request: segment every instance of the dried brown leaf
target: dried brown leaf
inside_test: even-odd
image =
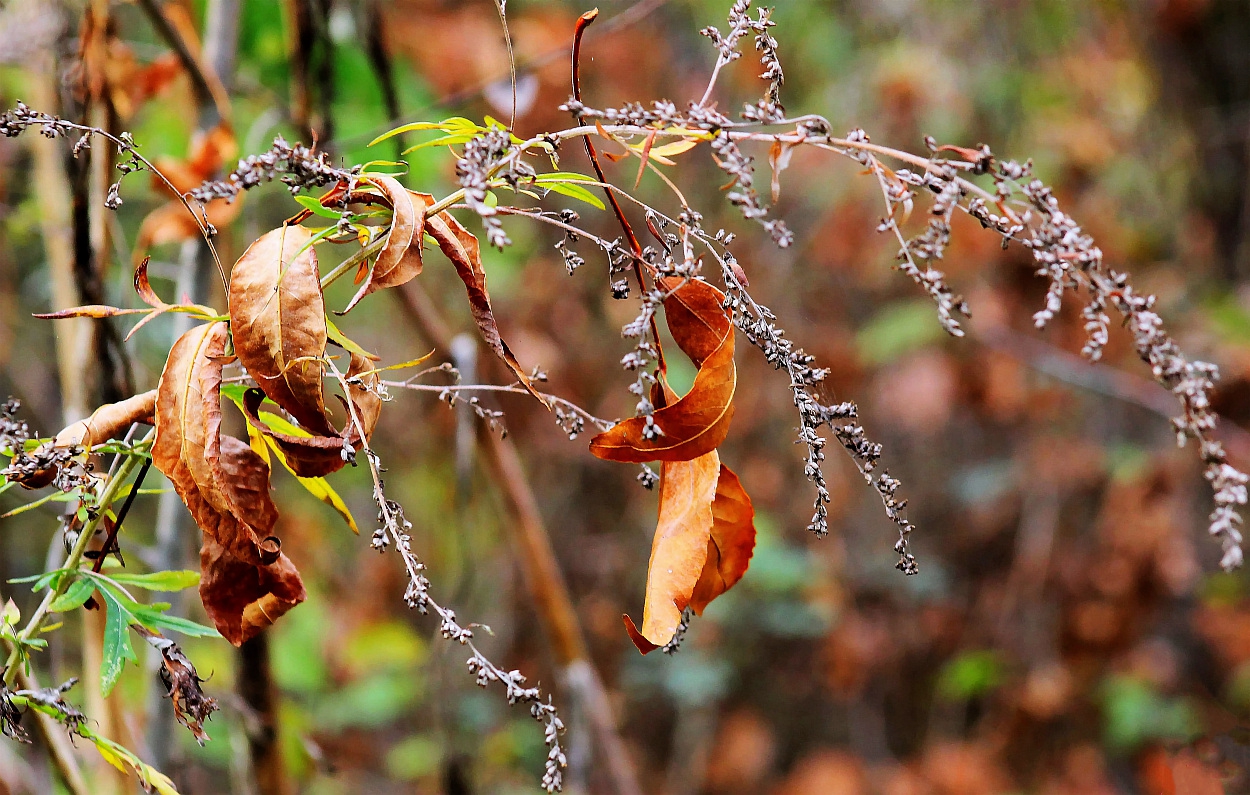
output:
[[[406,189],[393,177],[382,175],[371,175],[368,180],[381,190],[393,212],[391,227],[381,250],[363,285],[344,310],[349,311],[365,296],[382,289],[402,285],[419,275],[422,270],[422,243],[425,221],[425,203],[416,195]]]
[[[630,418],[591,439],[590,450],[595,456],[608,460],[633,463],[652,461],[688,461],[704,455],[717,448],[727,435],[733,412],[733,398],[736,388],[733,326],[721,305],[723,295],[708,283],[695,280],[677,288],[665,302],[665,316],[675,341],[699,368],[691,389],[686,395],[657,409],[650,416],[662,434],[648,440],[644,432],[648,424],[645,417]],[[665,286],[673,290],[680,280],[665,281]]]
[[[80,446],[88,448],[114,438],[121,438],[133,423],[154,423],[157,390],[151,390],[121,401],[100,406],[86,419],[73,423],[58,433],[54,440],[54,445],[60,447]]]
[[[230,275],[229,313],[235,348],[240,361],[267,396],[290,414],[302,427],[314,434],[326,436],[337,435],[326,416],[322,381],[323,365],[318,359],[324,355],[328,338],[323,298],[315,251],[309,244],[313,234],[300,226],[281,226],[256,240],[235,264]]]
[[[506,343],[501,337],[494,316],[486,286],[486,275],[483,267],[478,240],[447,212],[425,218],[425,229],[438,244],[441,250],[452,262],[466,289],[472,315],[481,335],[489,346],[509,367],[522,385],[545,406],[549,407],[547,400],[535,389],[527,372],[523,369]],[[414,196],[424,202],[427,208],[436,202],[431,195],[413,192]]]
[[[270,534],[278,516],[269,494],[269,467],[245,442],[219,434],[220,414],[219,391],[227,329],[223,322],[194,327],[179,338],[171,350],[158,387],[155,410],[157,431],[152,450],[153,464],[168,477],[203,533],[200,594],[207,613],[222,635],[238,646],[305,598],[304,587],[293,565],[280,550],[280,542]]]
[[[691,597],[690,607],[700,616],[709,603],[735,585],[747,571],[753,553],[756,536],[753,505],[736,474],[722,464],[720,468],[714,500],[711,507],[713,524],[708,544],[705,565]]]
[[[683,610],[689,605],[706,564],[714,520],[712,508],[721,467],[718,452],[712,451],[689,461],[665,462],[661,469],[659,515],[649,565],[642,626],[639,631],[629,616],[623,616],[627,631],[637,647],[644,654],[671,641],[680,623]]]
[[[203,746],[209,738],[202,725],[219,707],[214,699],[204,693],[200,685],[206,680],[201,678],[190,660],[176,643],[160,634],[135,623],[132,628],[146,639],[162,656],[161,680],[166,689],[166,695],[171,699],[177,720],[190,730],[198,743]]]

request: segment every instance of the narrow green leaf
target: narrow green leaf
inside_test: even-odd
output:
[[[177,591],[198,585],[200,580],[200,572],[188,570],[172,570],[141,574],[126,573],[122,572],[111,574],[109,578],[122,585],[129,585],[155,591]]]
[[[129,633],[129,626],[133,619],[132,615],[109,587],[103,587],[99,590],[104,596],[106,604],[106,619],[100,675],[102,694],[107,697],[111,692],[122,672],[127,660],[137,662],[137,656],[131,644]]]
[[[415,151],[436,146],[451,145],[466,143],[474,137],[474,133],[454,133],[409,147],[408,149],[404,150],[403,154],[408,154]]]
[[[368,352],[341,332],[329,317],[327,316],[326,320],[327,324],[327,334],[329,339],[336,344],[348,351],[365,357],[371,360],[377,360],[378,357]]]
[[[141,624],[151,630],[168,630],[177,632],[190,637],[219,637],[219,633],[213,628],[177,616],[173,616],[146,608],[142,608],[134,613]]]
[[[581,185],[565,182],[542,182],[542,186],[552,191],[587,203],[601,210],[606,209],[604,202]]]
[[[48,609],[52,612],[67,612],[83,605],[95,590],[96,584],[89,578],[83,578],[75,581],[70,586],[62,595],[53,600]]]
[[[341,213],[329,209],[323,206],[319,200],[311,196],[305,195],[298,195],[293,197],[295,201],[307,210],[311,211],[316,215],[337,221],[341,217]]]
[[[56,501],[59,497],[63,501],[64,497],[64,493],[58,491],[54,491],[49,494],[39,499],[13,509],[2,515],[0,515],[0,519],[10,518],[34,509],[39,507],[51,501]]]

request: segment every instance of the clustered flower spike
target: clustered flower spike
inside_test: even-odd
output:
[[[333,166],[327,152],[317,152],[301,143],[288,144],[283,137],[277,135],[268,151],[241,159],[236,168],[222,179],[207,181],[190,191],[190,197],[204,204],[216,199],[232,201],[242,192],[274,180],[281,180],[293,194],[303,189],[311,190],[340,182],[354,182],[359,173],[359,167],[344,169]]]

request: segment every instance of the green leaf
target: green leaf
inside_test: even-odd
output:
[[[465,117],[452,117],[441,122],[415,122],[402,125],[391,130],[379,136],[370,142],[369,147],[395,136],[411,132],[435,130],[441,130],[445,132],[470,130],[474,132],[486,130]]]
[[[214,629],[180,617],[165,614],[169,607],[169,603],[155,603],[151,605],[137,605],[132,609],[132,613],[138,623],[149,629],[156,630],[171,630],[192,637],[219,637],[218,632]]]
[[[606,209],[603,201],[581,185],[563,182],[542,182],[541,185],[551,191],[580,200],[593,206],[600,210]]]
[[[316,215],[337,221],[341,217],[341,213],[333,211],[323,206],[318,199],[305,195],[294,196],[295,201],[307,210],[311,211]]]
[[[10,518],[34,509],[39,507],[51,501],[65,501],[66,495],[62,492],[58,491],[54,491],[49,494],[39,499],[13,509],[6,513],[0,515],[0,519]]]
[[[53,612],[66,612],[77,608],[84,604],[96,589],[96,584],[89,578],[83,578],[75,581],[63,594],[52,601],[47,610]]]
[[[220,388],[221,395],[234,402],[242,407],[243,397],[248,387],[242,384],[222,384]]]
[[[404,150],[403,154],[408,154],[415,151],[436,146],[461,144],[466,143],[474,137],[476,133],[454,133],[409,147],[408,149]]]
[[[129,626],[135,618],[120,596],[107,586],[99,588],[105,599],[107,615],[104,634],[103,651],[100,675],[102,694],[107,697],[111,692],[122,672],[127,661],[137,662],[137,656],[131,644],[129,633]],[[131,605],[136,604],[127,600]]]
[[[118,583],[156,591],[178,591],[198,585],[200,580],[200,573],[192,570],[174,570],[140,574],[136,574],[120,572],[110,575],[110,579]]]
[[[392,176],[401,176],[407,173],[408,169],[408,164],[402,161],[378,160],[371,160],[361,166],[361,173],[367,174],[372,173],[386,174]],[[392,167],[399,170],[393,172],[383,171],[378,167],[387,168]]]

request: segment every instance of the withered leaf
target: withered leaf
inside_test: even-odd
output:
[[[306,597],[297,570],[280,550],[280,543],[271,534],[278,513],[269,495],[269,467],[245,442],[219,434],[220,412],[219,395],[226,331],[224,322],[199,326],[183,334],[172,348],[158,386],[155,411],[157,431],[152,450],[153,463],[169,479],[203,533],[200,594],[209,617],[222,635],[238,646]]]
[[[54,446],[63,447],[79,446],[88,448],[114,438],[121,438],[133,423],[154,423],[157,390],[151,390],[117,402],[100,406],[86,419],[71,424],[58,433],[53,442]]]
[[[714,521],[712,507],[715,498],[720,468],[718,452],[713,451],[689,461],[665,462],[661,468],[659,515],[649,563],[642,627],[638,629],[628,615],[624,616],[627,631],[637,647],[644,654],[669,642],[673,637],[704,570]]]
[[[380,415],[382,401],[376,390],[380,376],[370,359],[353,352],[349,370],[344,379],[353,408],[349,409],[341,397],[348,420],[342,432],[332,436],[318,436],[290,433],[274,428],[261,417],[260,408],[265,396],[260,390],[250,389],[244,394],[243,410],[251,426],[271,439],[282,451],[287,464],[293,473],[303,478],[322,477],[341,469],[364,441],[369,441]]]
[[[159,633],[136,624],[131,626],[154,648],[162,655],[162,667],[160,671],[160,678],[166,689],[166,695],[171,699],[177,720],[190,730],[199,745],[203,746],[209,738],[202,725],[219,707],[214,699],[204,694],[201,685],[204,681],[178,644]]]
[[[235,264],[230,275],[229,313],[236,353],[240,361],[268,397],[284,409],[310,433],[327,436],[337,435],[326,416],[322,381],[327,332],[323,298],[315,251],[309,244],[313,234],[300,226],[281,226],[256,240]]]
[[[722,463],[712,508],[713,524],[707,550],[707,558],[689,605],[700,616],[709,603],[735,585],[746,572],[753,554],[756,536],[753,505],[735,473]]]
[[[739,581],[748,568],[755,544],[754,509],[737,476],[719,461],[719,454],[715,451],[690,461],[662,463],[659,514],[649,567],[642,629],[638,629],[628,614],[623,617],[627,633],[641,653],[646,654],[672,641],[686,606],[700,616],[708,604]]]
[[[392,224],[383,246],[365,282],[343,311],[348,312],[365,296],[382,289],[401,285],[420,275],[422,268],[422,243],[425,221],[424,209],[427,205],[416,195],[408,191],[395,178],[384,175],[370,175],[367,180],[380,189],[393,212]]]
[[[494,316],[486,286],[486,276],[481,257],[478,239],[446,211],[425,219],[425,229],[437,243],[443,253],[453,264],[466,289],[472,315],[481,335],[495,354],[507,364],[522,385],[545,406],[549,407],[548,401],[535,389],[527,372],[523,369],[506,343],[501,337]],[[433,196],[414,192],[414,196],[424,203],[427,208],[435,203]]]
[[[260,406],[266,396],[258,389],[250,389],[244,394],[243,407],[249,423],[260,432],[274,441],[282,451],[291,470],[299,477],[322,477],[337,471],[345,465],[344,439],[340,435],[327,436],[297,435],[274,430],[260,415]]]
[[[22,453],[4,470],[3,477],[28,489],[43,488],[54,481],[62,465],[74,456],[72,448],[83,448],[87,450],[110,439],[121,438],[133,423],[153,423],[156,389],[115,403],[102,405],[87,418],[71,424],[59,432],[54,438],[28,454]]]
[[[650,416],[661,433],[650,440],[643,434],[648,422],[644,416],[627,419],[591,439],[590,450],[595,456],[608,460],[632,463],[652,461],[688,461],[704,455],[717,448],[727,435],[733,412],[733,399],[736,388],[733,326],[721,304],[724,294],[706,282],[695,280],[678,287],[680,280],[664,280],[665,287],[675,290],[664,303],[666,320],[676,342],[699,368],[690,391],[684,396],[655,410]]]

